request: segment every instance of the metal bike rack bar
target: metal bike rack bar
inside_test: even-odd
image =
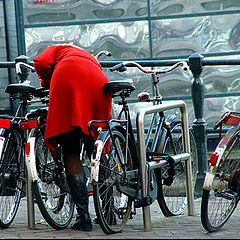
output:
[[[28,225],[29,229],[35,229],[35,218],[34,203],[34,199],[32,187],[32,182],[29,178],[28,176],[27,179],[27,205],[28,221]]]
[[[186,183],[187,187],[186,192],[187,190],[188,214],[189,216],[193,215],[193,194],[192,179],[190,159],[190,153],[189,132],[188,123],[187,110],[185,102],[181,100],[176,101],[171,101],[149,107],[143,108],[138,112],[136,120],[137,128],[137,133],[138,143],[140,155],[140,169],[142,192],[142,197],[146,197],[147,193],[146,170],[146,154],[144,136],[144,119],[145,115],[172,109],[179,108],[181,112],[181,118],[183,125],[183,140],[184,145],[185,153],[173,156],[174,159],[178,161],[182,160],[186,160]],[[142,208],[143,212],[144,230],[147,231],[151,231],[150,205]],[[151,167],[154,168],[154,166]]]

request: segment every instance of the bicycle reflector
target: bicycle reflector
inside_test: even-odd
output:
[[[20,123],[20,126],[21,130],[32,129],[33,128],[37,128],[38,127],[38,123],[37,120],[31,120],[33,121],[28,121]]]
[[[210,160],[210,164],[211,166],[215,166],[217,162],[218,156],[216,153],[212,153],[214,154],[211,154]]]
[[[4,128],[9,129],[10,128],[11,120],[7,119],[0,119],[0,128]]]
[[[29,143],[25,143],[25,151],[28,156],[30,153],[30,143],[28,142]]]

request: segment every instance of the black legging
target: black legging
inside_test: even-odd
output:
[[[72,131],[62,134],[57,136],[57,142],[62,146],[64,163],[67,175],[72,175],[80,172],[83,171],[82,160],[81,162],[80,155],[83,142],[84,144],[84,148],[89,156],[91,155],[93,148],[93,146],[94,142],[92,137],[88,135],[82,133],[80,129],[78,128],[77,128]]]

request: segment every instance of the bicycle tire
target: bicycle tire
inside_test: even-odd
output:
[[[39,130],[36,138],[35,149],[36,159],[36,163],[38,175],[38,180],[33,183],[33,190],[36,201],[40,211],[42,215],[48,224],[53,228],[57,230],[64,229],[70,224],[73,217],[74,209],[74,204],[70,194],[57,184],[63,178],[65,173],[62,164],[62,168],[59,173],[59,167],[54,160],[50,151],[46,145],[44,144],[44,140],[42,135]]]
[[[215,232],[222,228],[234,211],[238,203],[239,199],[239,178],[234,177],[237,169],[239,169],[240,157],[239,159],[240,140],[239,142],[240,130],[233,135],[228,143],[220,161],[220,163],[216,170],[216,172],[211,190],[203,189],[201,207],[201,221],[204,228],[209,232]]]
[[[9,227],[13,221],[16,215],[20,202],[22,194],[22,189],[25,182],[22,176],[24,169],[24,153],[24,149],[21,140],[20,134],[16,131],[11,131],[4,141],[3,150],[1,157],[0,166],[0,224],[0,228],[4,229]]]
[[[182,215],[187,207],[186,175],[185,166],[185,161],[183,161],[174,165],[175,173],[172,184],[168,186],[164,184],[164,180],[168,175],[168,170],[169,166],[157,169],[155,171],[156,176],[158,180],[158,194],[157,198],[158,202],[163,214],[167,217]],[[171,132],[176,150],[178,154],[183,152],[183,145],[182,125],[181,121],[173,121],[170,126]],[[192,178],[192,182],[193,190],[196,182],[197,172],[197,152],[196,145],[192,131],[189,131],[190,147],[191,160]],[[173,150],[170,143],[170,136],[167,135],[163,146],[162,152],[166,153],[171,156],[174,155]]]
[[[130,215],[132,207],[132,199],[119,191],[115,180],[116,175],[123,174],[123,177],[126,170],[133,170],[132,157],[132,153],[130,144],[128,150],[128,161],[125,163],[119,159],[118,155],[124,156],[126,141],[124,133],[115,128],[111,130],[112,134],[108,134],[102,139],[103,143],[103,150],[101,153],[100,165],[99,170],[99,180],[97,183],[93,183],[93,194],[95,211],[100,225],[104,233],[109,234],[118,233],[122,231]],[[116,149],[113,143],[114,141],[116,145]],[[107,153],[103,152],[108,149]]]

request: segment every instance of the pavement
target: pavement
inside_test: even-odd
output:
[[[98,224],[93,224],[93,231],[89,232],[85,232],[73,230],[69,227],[63,230],[56,230],[47,225],[40,213],[36,204],[34,206],[35,225],[33,229],[29,229],[29,222],[27,208],[27,202],[26,198],[22,198],[17,214],[13,222],[8,229],[0,230],[0,238],[3,239],[240,239],[240,207],[237,208],[229,220],[222,229],[214,233],[208,233],[202,228],[200,217],[200,210],[201,198],[194,200],[194,212],[193,216],[188,216],[187,211],[184,215],[168,218],[164,217],[156,201],[150,206],[152,230],[150,231],[144,231],[144,225],[142,213],[142,209],[137,209],[137,215],[135,215],[133,219],[129,219],[122,233],[107,235],[103,232]],[[95,217],[94,208],[90,206],[90,214],[93,219]]]

